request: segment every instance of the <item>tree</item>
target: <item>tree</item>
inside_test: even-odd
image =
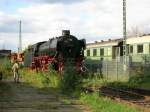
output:
[[[135,25],[137,26],[132,26],[127,32],[128,37],[136,37],[145,36],[150,34],[150,32],[148,28],[144,27],[140,26],[142,27]]]

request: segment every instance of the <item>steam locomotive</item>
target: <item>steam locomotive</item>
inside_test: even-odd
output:
[[[50,41],[39,42],[29,47],[25,54],[24,64],[25,66],[29,66],[33,69],[45,71],[48,70],[48,67],[50,63],[56,71],[61,72],[63,71],[68,62],[72,64],[76,69],[78,72],[82,72],[82,68],[83,64],[82,65],[84,58],[84,50],[86,46],[86,44],[85,39],[78,40],[75,36],[71,35],[69,30],[63,30],[62,32],[62,36],[61,36],[54,38],[48,40]]]

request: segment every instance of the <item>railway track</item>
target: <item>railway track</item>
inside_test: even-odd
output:
[[[134,104],[138,106],[150,109],[150,91],[148,90],[143,89],[131,88],[121,89],[110,87],[104,86],[106,87],[101,87],[94,90],[91,88],[84,88],[83,90],[89,93],[91,93],[95,91],[98,91],[101,95],[109,97],[118,101],[118,100],[120,101],[124,101],[128,103]]]
[[[130,103],[136,104],[136,105],[148,108],[150,108],[150,95],[146,94],[148,93],[146,89],[144,93],[144,88],[143,91],[139,91],[139,92],[135,89],[131,90],[133,89],[125,89],[127,90],[118,89],[110,87],[103,87],[99,89],[102,95],[110,97],[114,99],[117,99],[126,101]]]

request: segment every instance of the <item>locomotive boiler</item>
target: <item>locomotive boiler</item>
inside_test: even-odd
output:
[[[84,50],[86,45],[85,40],[85,39],[78,40],[75,36],[71,35],[69,30],[63,30],[62,32],[62,36],[61,36],[54,38],[49,39],[49,41],[39,42],[33,45],[31,45],[26,53],[25,58],[25,66],[31,66],[32,69],[41,70],[46,71],[44,70],[48,70],[48,66],[51,64],[55,70],[59,71],[57,72],[62,72],[68,62],[72,64],[76,69],[77,71],[81,72],[82,68],[82,63],[84,59]]]

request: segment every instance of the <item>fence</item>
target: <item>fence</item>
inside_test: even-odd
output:
[[[134,75],[141,74],[145,74],[145,75],[150,73],[150,65],[149,63],[145,63],[141,62],[140,63],[132,62],[132,58],[131,60],[128,56],[126,60],[126,66],[123,62],[123,57],[119,57],[119,58],[114,59],[110,61],[108,60],[104,60],[101,64],[100,60],[95,61],[91,61],[85,62],[85,66],[87,67],[88,71],[89,74],[92,75],[96,75],[96,76],[105,78],[107,80],[118,81],[116,80],[120,81],[124,81],[127,80]]]

